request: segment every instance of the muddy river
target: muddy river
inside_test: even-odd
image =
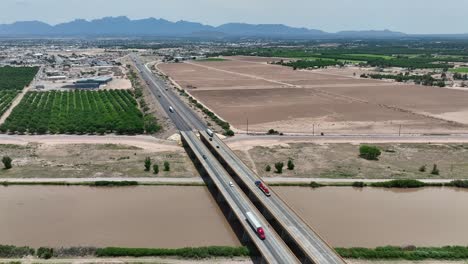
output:
[[[172,247],[215,245],[239,245],[239,242],[208,191],[203,187],[154,187],[96,188],[76,186],[71,187],[51,186],[10,186],[0,188],[0,244],[8,244],[37,246],[80,246]],[[362,189],[331,187],[315,189],[296,187],[276,187],[276,192],[305,220],[333,245],[346,247],[357,246],[371,247],[383,245],[426,245],[430,246],[451,245],[468,245],[468,191],[445,188],[428,188],[417,190],[391,190],[367,188]]]

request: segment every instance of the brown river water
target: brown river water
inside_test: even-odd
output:
[[[10,186],[0,188],[0,244],[39,246],[107,246],[146,247],[173,247],[219,245],[240,245],[238,241],[217,205],[205,187],[167,187],[145,186],[117,188],[97,188],[78,186],[67,187],[61,186]],[[371,247],[385,245],[416,245],[421,246],[468,245],[468,191],[445,188],[428,188],[416,190],[393,190],[371,188],[357,189],[346,187],[330,187],[315,189],[296,187],[276,187],[275,191],[309,224],[334,246],[350,247],[355,246]]]

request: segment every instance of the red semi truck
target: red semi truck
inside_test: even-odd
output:
[[[269,189],[267,188],[265,184],[260,181],[256,181],[255,184],[265,195],[269,197],[270,196],[271,196]]]
[[[264,240],[266,237],[263,228],[260,223],[255,216],[251,212],[247,212],[246,215],[246,219],[248,223],[249,223],[256,233],[261,240]]]

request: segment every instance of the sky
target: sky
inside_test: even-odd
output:
[[[408,33],[422,34],[441,33],[447,34],[458,33],[468,33],[468,0],[307,0],[155,0],[0,0],[0,23],[11,23],[17,21],[39,20],[51,24],[66,22],[79,18],[88,19],[94,19],[109,16],[126,16],[132,19],[137,19],[150,17],[163,18],[172,21],[184,20],[217,26],[224,23],[235,22],[258,24],[283,24],[291,26],[323,30],[329,32],[335,32],[343,30],[379,30],[386,29]]]

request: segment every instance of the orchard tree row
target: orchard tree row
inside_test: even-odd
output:
[[[4,114],[5,112],[10,106],[17,95],[19,93],[16,91],[1,91],[0,89],[0,116]]]
[[[4,67],[0,67],[0,90],[21,90],[31,82],[34,78],[38,70],[38,67],[14,67],[6,66]]]
[[[6,121],[0,128],[0,132],[42,134],[49,133],[53,134],[60,133],[77,134],[94,133],[103,134],[107,133],[128,134],[140,134],[145,132],[145,127],[143,115],[138,108],[137,103],[132,94],[129,90],[111,90],[107,91],[77,91],[63,92],[59,91],[39,92],[28,92],[17,107],[15,107],[13,111]]]

